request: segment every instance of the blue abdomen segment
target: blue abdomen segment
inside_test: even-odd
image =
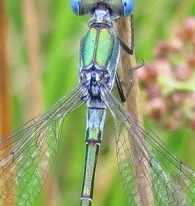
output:
[[[108,9],[109,9],[112,11],[113,15],[126,16],[130,15],[134,7],[134,0],[96,0],[71,0],[71,7],[73,12],[78,15],[84,15],[91,12],[95,9],[97,8],[99,3],[104,3]]]

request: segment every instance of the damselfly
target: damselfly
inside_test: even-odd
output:
[[[79,15],[84,15],[91,12],[91,18],[88,24],[89,29],[80,42],[80,80],[78,86],[60,100],[46,113],[32,120],[20,128],[0,143],[0,178],[3,188],[0,193],[0,205],[7,205],[13,203],[19,206],[23,206],[32,205],[48,173],[49,168],[55,158],[65,117],[83,104],[87,104],[86,147],[86,157],[84,177],[80,203],[83,206],[91,205],[92,203],[94,181],[97,158],[99,149],[102,139],[105,120],[107,110],[109,110],[115,120],[117,133],[116,138],[117,156],[121,174],[124,185],[130,205],[139,205],[144,202],[144,205],[190,205],[194,205],[195,199],[195,173],[174,156],[154,133],[150,131],[145,131],[143,125],[132,115],[128,113],[111,92],[116,78],[117,65],[121,47],[128,50],[124,43],[118,38],[114,30],[113,26],[117,20],[130,14],[133,8],[133,0],[71,0],[71,5],[74,12]],[[133,159],[130,152],[133,144],[138,155],[137,162]],[[146,191],[145,196],[139,195],[138,188]],[[139,179],[139,186],[135,179]]]

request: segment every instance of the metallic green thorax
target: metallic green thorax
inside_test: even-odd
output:
[[[109,29],[106,28],[102,29],[90,28],[90,29],[81,42],[80,52],[82,63],[81,67],[85,69],[87,69],[91,68],[91,65],[94,64],[97,69],[106,69],[110,60],[113,50],[114,41],[113,36]]]

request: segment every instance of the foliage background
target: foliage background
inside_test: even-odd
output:
[[[8,56],[11,82],[12,104],[12,129],[16,128],[31,118],[39,114],[41,110],[45,111],[61,97],[73,88],[78,80],[79,43],[81,36],[86,32],[88,16],[77,16],[72,13],[70,7],[70,2],[66,0],[39,0],[33,1],[36,15],[38,20],[36,25],[39,33],[40,43],[39,58],[40,56],[41,91],[42,97],[39,110],[33,111],[33,103],[37,97],[31,90],[32,85],[31,74],[29,68],[29,51],[27,47],[27,33],[25,23],[26,15],[24,11],[24,4],[25,0],[5,0],[9,29],[9,51]],[[82,184],[84,161],[85,143],[85,106],[69,116],[65,122],[63,135],[61,141],[58,155],[52,175],[49,191],[53,191],[54,196],[53,198],[56,205],[78,205],[80,198],[80,192]],[[154,57],[154,50],[159,41],[169,39],[172,33],[177,26],[183,23],[187,16],[193,16],[195,12],[195,4],[194,0],[171,0],[157,1],[150,0],[146,1],[136,1],[134,13],[135,23],[135,45],[136,55],[138,63],[142,57],[146,62],[151,61]],[[126,199],[121,183],[115,155],[115,147],[113,135],[108,131],[113,131],[113,122],[109,116],[105,133],[97,170],[94,195],[94,206],[104,206],[127,205]],[[192,167],[195,168],[195,164],[192,158],[192,154],[194,147],[189,148],[194,142],[194,135],[184,127],[176,131],[172,132],[164,131],[159,131],[167,143],[175,153]],[[52,199],[51,196],[43,197],[45,195],[41,195],[34,205],[44,205],[44,199]],[[146,123],[154,128],[146,118]]]

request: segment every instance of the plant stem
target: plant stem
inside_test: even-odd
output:
[[[132,139],[129,135],[129,139],[130,141],[132,146],[131,150],[132,160],[136,167],[132,168],[134,169],[135,183],[136,184],[138,205],[143,206],[151,206],[153,198],[152,191],[150,185],[149,170],[149,166],[146,160],[142,157],[140,162],[140,153],[138,153],[137,147],[132,140]],[[142,120],[142,116],[140,111],[139,102],[139,90],[138,79],[135,71],[134,73],[133,84],[127,99],[124,105],[125,105],[126,110],[130,113],[136,118],[141,121]],[[131,55],[127,53],[124,49],[121,49],[120,70],[119,76],[124,84],[124,85],[128,85],[129,80],[130,81],[129,77],[131,68],[135,68],[137,65],[136,66],[135,54]],[[117,32],[119,37],[127,46],[131,48],[132,30],[131,25],[132,17],[127,17],[120,20],[117,25]],[[142,177],[142,179],[140,178],[138,177]],[[144,185],[143,183],[144,180]]]

